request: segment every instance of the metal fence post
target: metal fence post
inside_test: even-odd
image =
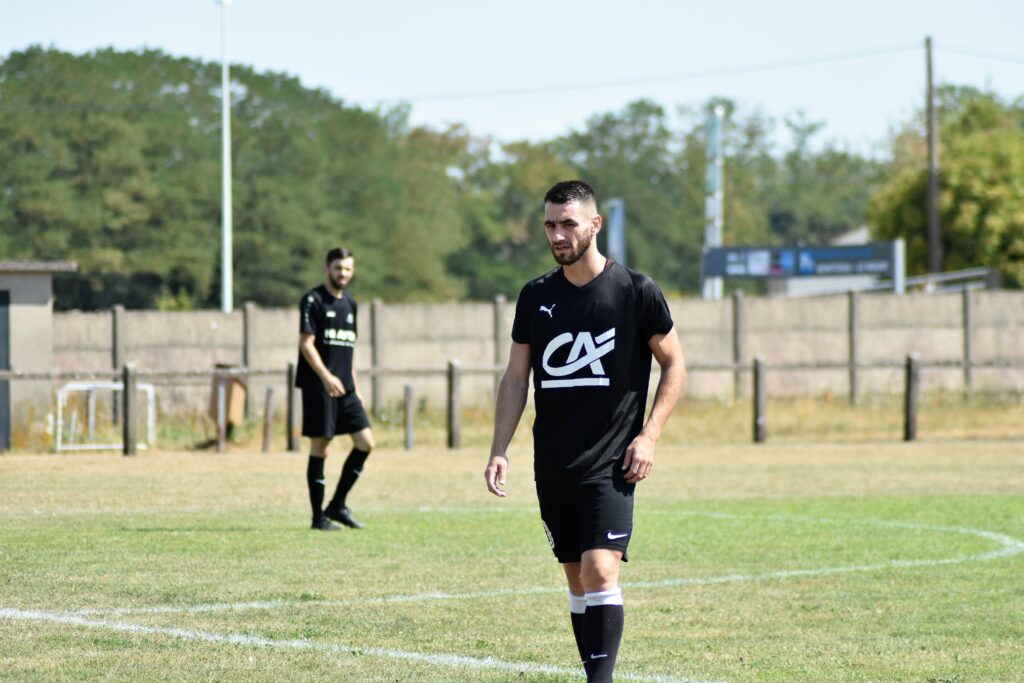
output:
[[[379,417],[382,411],[383,405],[382,388],[383,382],[379,369],[382,363],[382,337],[381,332],[384,304],[381,299],[377,298],[372,301],[371,308],[371,364],[372,368],[371,379],[371,411],[373,415]]]
[[[226,450],[227,426],[227,389],[230,378],[214,373],[214,381],[216,389],[216,453],[224,453]]]
[[[460,404],[459,400],[460,366],[458,359],[453,359],[448,362],[447,383],[448,388],[447,407],[448,445],[450,449],[460,448]]]
[[[919,400],[919,364],[917,355],[912,353],[907,356],[905,368],[905,391],[904,414],[904,441],[910,442],[916,440],[917,434],[917,423]]]
[[[300,443],[299,428],[297,422],[296,408],[295,383],[296,367],[294,363],[289,363],[287,367],[286,380],[286,449],[290,452],[297,452],[300,448]]]
[[[123,422],[122,427],[123,449],[123,456],[135,456],[137,447],[136,380],[134,363],[126,363],[122,369],[122,408]]]
[[[766,441],[766,400],[765,367],[764,359],[759,356],[754,358],[753,367],[753,439],[755,443],[762,443]]]
[[[254,358],[255,332],[254,328],[257,309],[256,303],[246,302],[242,308],[243,320],[242,359],[242,364],[247,370],[253,366]],[[254,400],[252,396],[253,382],[251,375],[245,375],[246,387],[244,405],[244,415],[249,418],[254,409]]]
[[[88,437],[89,442],[93,442],[95,438],[96,414],[96,391],[91,389],[86,392],[87,422]]]
[[[964,399],[969,398],[972,392],[973,382],[973,363],[974,359],[973,348],[973,329],[974,325],[973,304],[973,298],[969,289],[963,289],[962,294],[962,300],[963,352],[962,356],[963,370],[963,383]]]
[[[111,354],[112,368],[116,370],[124,367],[125,354],[124,349],[125,336],[124,332],[125,310],[123,305],[117,304],[111,308]],[[121,412],[121,404],[115,394],[112,398],[112,421],[115,426],[119,423]]]
[[[855,291],[849,291],[848,296],[848,374],[849,404],[857,405],[859,389],[857,362],[858,364],[859,306],[858,308],[859,294]]]
[[[999,268],[990,268],[985,279],[986,283],[986,289],[991,290],[999,290],[1001,287],[1001,274]]]
[[[742,394],[742,373],[740,367],[744,356],[743,341],[743,296],[741,291],[733,291],[732,296],[732,342],[733,362],[735,366],[734,375],[734,401],[739,399]]]
[[[271,436],[273,421],[274,406],[273,402],[274,386],[267,386],[266,393],[264,412],[262,444],[262,452],[269,452],[271,444]]]
[[[404,444],[405,450],[411,450],[413,446],[413,419],[414,415],[413,402],[413,388],[411,384],[406,384],[404,388]]]
[[[502,374],[501,368],[507,363],[508,335],[504,312],[506,303],[506,297],[500,294],[494,297],[493,308],[494,363],[499,369],[494,376],[494,393],[497,394]]]

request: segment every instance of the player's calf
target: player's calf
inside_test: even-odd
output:
[[[611,682],[624,627],[624,609],[621,589],[617,587],[611,589],[585,593],[586,610],[583,616],[583,632],[585,653],[584,666],[587,675],[588,683],[599,683]]]

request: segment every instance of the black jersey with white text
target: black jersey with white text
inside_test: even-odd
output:
[[[348,293],[336,299],[323,284],[306,293],[300,301],[300,332],[314,335],[316,349],[328,370],[340,379],[347,393],[354,393],[355,389],[353,373],[354,350],[357,339],[357,303]],[[298,361],[295,383],[297,387],[306,388],[322,387],[322,382],[300,351]]]
[[[648,277],[610,261],[603,272],[581,288],[568,281],[560,267],[524,285],[517,302],[512,338],[515,343],[529,344],[536,413],[533,429],[535,479],[540,482],[584,482],[610,477],[623,460],[626,449],[642,428],[649,383],[652,354],[648,343],[654,335],[667,333],[674,327],[666,301],[655,283]]]

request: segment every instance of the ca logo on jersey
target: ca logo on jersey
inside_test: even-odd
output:
[[[612,328],[594,338],[589,332],[581,332],[576,335],[567,332],[553,338],[548,344],[543,354],[542,363],[544,369],[551,377],[564,377],[578,373],[588,367],[591,375],[564,379],[549,379],[541,381],[541,388],[562,388],[582,386],[609,386],[609,382],[600,359],[615,349],[615,328]],[[570,343],[572,344],[564,366],[554,368],[550,363],[551,358],[557,350]]]

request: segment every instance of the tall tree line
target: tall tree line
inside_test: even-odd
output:
[[[626,199],[629,264],[652,274],[668,291],[696,292],[703,230],[706,115],[717,103],[726,105],[726,240],[736,244],[821,243],[872,218],[883,238],[911,228],[905,216],[889,220],[892,208],[916,201],[920,128],[912,122],[894,138],[892,160],[884,163],[817,140],[822,125],[799,116],[781,122],[789,142],[776,144],[775,121],[722,100],[672,112],[643,99],[617,111],[597,114],[580,129],[548,141],[497,145],[457,125],[440,131],[409,126],[407,109],[366,110],[304,86],[294,77],[233,66],[231,92],[234,181],[234,288],[238,301],[286,307],[321,276],[320,261],[327,248],[344,243],[356,252],[359,296],[412,301],[515,296],[522,282],[551,268],[541,223],[541,196],[553,182],[570,177],[585,177],[604,198]],[[204,308],[218,305],[220,246],[220,66],[153,52],[102,51],[80,56],[34,47],[0,61],[0,259],[75,259],[80,271],[56,281],[58,308],[99,309],[118,303],[135,308]],[[981,94],[948,91],[946,112],[965,102],[963,115],[949,115],[945,133],[980,159],[1009,154],[991,173],[1011,181],[1020,152],[1007,152],[1006,136],[1020,135],[1020,109]],[[968,188],[951,198],[946,213],[952,262],[1002,258],[1013,262],[1014,209],[993,229],[1011,245],[957,251],[977,230],[970,211],[953,210]]]

